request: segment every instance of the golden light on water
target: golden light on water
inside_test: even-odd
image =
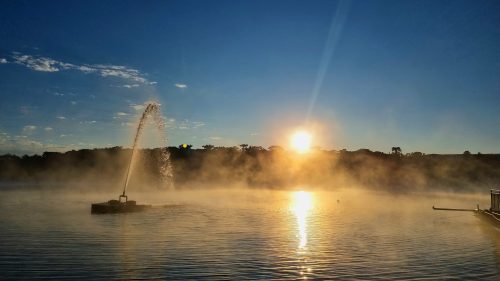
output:
[[[291,147],[295,150],[300,153],[305,153],[309,151],[311,144],[312,137],[310,133],[305,131],[298,131],[293,134],[291,138]]]
[[[293,193],[292,194],[292,199],[291,210],[297,219],[298,232],[299,244],[298,249],[304,249],[307,245],[307,218],[311,209],[313,208],[313,196],[311,192],[298,191]]]

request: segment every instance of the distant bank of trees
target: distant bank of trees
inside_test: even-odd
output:
[[[462,154],[452,155],[425,154],[418,152],[405,153],[398,147],[392,147],[390,154],[362,149],[355,151],[339,150],[326,151],[315,148],[309,154],[297,154],[276,146],[266,148],[244,144],[236,147],[216,147],[212,145],[206,145],[201,149],[193,149],[191,145],[182,145],[168,148],[173,172],[173,180],[177,188],[202,185],[217,186],[240,184],[256,187],[281,188],[304,186],[323,188],[331,188],[355,186],[403,191],[419,189],[446,190],[484,190],[500,186],[500,154],[472,154],[467,151]],[[132,150],[119,147],[97,149],[70,151],[64,153],[46,152],[41,155],[28,156],[0,155],[0,181],[57,182],[100,182],[109,185],[120,185],[123,181]],[[131,178],[131,185],[144,186],[160,186],[164,184],[160,176],[159,159],[161,155],[160,149],[143,149],[139,151]]]

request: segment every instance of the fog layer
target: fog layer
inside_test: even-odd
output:
[[[171,157],[175,189],[197,186],[218,187],[240,185],[263,188],[287,188],[300,186],[312,188],[332,189],[353,186],[404,192],[418,190],[484,191],[494,187],[500,182],[500,155],[487,154],[481,155],[425,155],[421,153],[413,153],[405,155],[400,153],[386,154],[367,150],[349,151],[328,151],[316,150],[306,154],[298,154],[275,147],[264,149],[260,147],[220,147],[206,146],[202,149],[182,147],[168,147]],[[115,147],[102,149],[71,151],[64,153],[47,152],[42,155],[26,156],[20,157],[12,155],[0,156],[0,181],[7,182],[61,183],[65,182],[92,183],[94,188],[105,189],[115,189],[124,183],[127,166],[131,156],[131,150]],[[162,178],[162,149],[140,149],[131,177],[130,186],[136,190],[147,188],[160,189],[168,188]]]

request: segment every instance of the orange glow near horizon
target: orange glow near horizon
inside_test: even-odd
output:
[[[310,133],[306,131],[297,131],[292,135],[291,140],[291,147],[296,151],[300,153],[305,153],[309,151],[310,150],[312,137]]]

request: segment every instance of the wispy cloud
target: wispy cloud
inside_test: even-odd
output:
[[[205,124],[204,122],[196,121],[191,121],[186,119],[178,123],[177,129],[184,130],[193,129],[197,129],[201,127],[205,126]],[[175,119],[173,119],[172,126],[175,122]]]
[[[24,134],[25,133],[30,133],[34,132],[37,128],[37,126],[33,125],[26,125],[28,126],[24,126],[22,130]]]
[[[123,122],[119,125],[126,127],[130,127],[134,125],[134,123],[130,122]]]
[[[138,111],[142,110],[146,107],[144,105],[138,104],[130,104],[129,106],[135,110]]]
[[[102,64],[85,64],[79,65],[60,61],[46,57],[36,57],[15,52],[12,56],[13,63],[19,64],[36,71],[47,72],[56,72],[64,70],[70,70],[79,71],[87,74],[94,73],[102,77],[113,77],[120,78],[134,83],[132,84],[127,84],[123,86],[127,88],[137,87],[141,84],[146,85],[154,85],[156,82],[148,80],[143,73],[136,69],[120,65]],[[3,64],[9,62],[5,59],[1,59]]]
[[[36,71],[49,72],[55,72],[59,71],[59,62],[50,58],[42,57],[37,58],[29,55],[20,55],[15,54],[13,57],[15,63],[23,65],[31,69]]]
[[[9,62],[4,58],[0,58],[0,64],[5,64]]]
[[[209,139],[212,140],[221,140],[222,138],[218,136],[210,136]]]
[[[165,127],[168,128],[174,128],[176,124],[176,119],[172,118],[169,118],[165,120]]]
[[[56,118],[60,120],[64,120],[67,118],[63,116],[57,116]]]
[[[204,122],[194,121],[192,122],[192,126],[194,129],[199,128],[205,126],[205,123]]]
[[[46,132],[50,132],[53,131],[53,128],[49,127],[45,127],[44,129]]]
[[[49,143],[43,143],[39,141],[31,139],[27,136],[24,135],[20,136],[12,136],[4,132],[0,132],[0,152],[4,152],[21,154],[30,153],[41,153],[47,151],[66,151],[70,149],[74,149],[76,147],[67,146],[63,146],[55,144]]]
[[[141,86],[138,84],[126,84],[121,87],[127,88],[131,89],[129,88],[135,88]]]
[[[116,112],[114,117],[113,115],[113,119],[122,119],[120,118],[130,115],[124,112],[117,112]]]
[[[132,68],[128,68],[124,66],[114,65],[92,65],[94,66],[89,66],[99,72],[102,77],[109,77],[107,76],[117,77],[144,84],[151,84],[151,82],[144,78],[141,73],[137,70]]]
[[[182,89],[184,89],[188,87],[186,84],[177,83],[173,85],[176,87]]]

